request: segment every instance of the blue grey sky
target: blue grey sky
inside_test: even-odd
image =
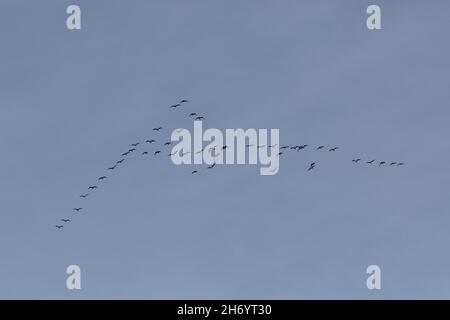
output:
[[[449,1],[427,1],[237,0],[118,1],[4,0],[0,1],[0,195],[0,299],[51,299],[311,299],[450,298],[450,209],[449,187],[450,127]],[[185,112],[191,111],[205,114],[204,128],[280,128],[281,144],[308,144],[311,148],[283,156],[277,176],[260,176],[257,166],[220,166],[207,172],[201,167],[172,165],[168,157],[134,157],[113,173],[105,172],[132,143],[150,138],[166,140],[174,127],[193,128]],[[82,31],[66,30],[66,6],[77,3],[82,9]],[[65,269],[73,263],[82,269],[82,290],[67,291]],[[382,30],[370,31],[366,28],[367,5],[378,4],[382,11]],[[374,263],[382,269],[382,291],[366,289],[366,268]],[[356,158],[406,162],[404,167],[382,167],[351,163]],[[104,173],[110,177],[88,200],[78,197]],[[78,205],[84,208],[62,232],[53,227],[59,219],[75,215],[70,210]],[[168,106],[184,98],[191,100],[184,110],[170,111]],[[315,152],[314,146],[340,146],[338,152]],[[166,130],[156,135],[151,129],[161,124]],[[317,162],[316,171],[305,171],[312,160]]]

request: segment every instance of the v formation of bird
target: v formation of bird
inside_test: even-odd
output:
[[[140,142],[130,143],[130,148],[125,152],[120,155],[123,157],[114,164],[106,169],[111,172],[115,170],[126,161],[127,157],[136,152],[141,144]],[[360,158],[350,160],[355,164],[363,162],[367,165],[377,164],[379,166],[401,166],[406,165],[402,162],[398,162],[378,161],[373,159],[366,161]],[[284,145],[279,147],[280,150],[278,156],[282,155],[289,150],[298,152],[309,147],[306,143],[302,145]],[[171,141],[166,141],[161,144],[161,147],[151,153],[146,150],[142,151],[141,156],[148,156],[152,153],[154,157],[162,154],[164,147],[171,146]],[[221,154],[217,152],[217,147],[222,151],[226,151],[227,147],[225,144],[224,146],[215,146],[207,150],[202,149],[195,152],[196,154],[206,152],[210,152],[215,158]],[[315,151],[335,152],[341,149],[337,146],[327,147],[323,145],[315,147]],[[71,222],[73,218],[64,218],[59,220],[63,223],[56,224],[55,227],[60,230],[63,229],[66,224]],[[196,121],[202,121],[206,118],[195,112],[190,112],[188,117]],[[170,106],[169,109],[178,109],[190,101],[184,99],[179,102]],[[160,139],[152,138],[144,141],[141,145],[156,145],[159,140]],[[306,169],[309,172],[317,168],[317,163],[312,161]],[[163,126],[158,126],[151,129],[156,134],[163,130]],[[87,189],[91,192],[99,188],[99,185],[90,185]],[[97,180],[100,183],[109,178],[105,175],[100,175]],[[83,212],[83,207],[76,207],[72,209],[77,214]],[[83,193],[78,197],[85,199],[89,197],[92,193]],[[210,170],[216,168],[216,163],[206,166],[206,170]],[[199,174],[200,170],[191,170],[191,175]],[[260,148],[266,147],[266,145],[257,145],[258,150]],[[179,152],[175,150],[174,152],[167,154],[170,156]],[[274,147],[277,145],[267,145],[269,149]],[[253,145],[247,143],[246,148],[252,147]],[[187,152],[183,154],[189,154]]]

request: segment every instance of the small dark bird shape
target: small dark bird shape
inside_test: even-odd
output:
[[[97,179],[100,181],[101,181],[108,178],[106,177],[108,176],[102,176]]]
[[[77,211],[78,212],[82,210],[84,208],[73,208],[73,211]]]
[[[191,175],[192,174],[194,174],[198,172],[199,171],[196,170],[192,171]]]
[[[154,154],[155,155],[159,154],[160,153],[162,152],[158,150],[159,151],[155,151]]]
[[[69,219],[62,219],[60,220],[66,223],[72,221]]]
[[[308,171],[310,171],[314,169],[315,167],[315,162],[311,163],[308,169]]]
[[[216,163],[213,163],[213,164],[207,167],[207,169],[211,169],[215,167]]]
[[[198,116],[194,119],[197,121],[198,120],[203,120],[206,118],[202,116]]]
[[[397,164],[397,162],[392,162],[391,161],[390,166]]]
[[[180,101],[180,104],[190,102],[188,100],[184,99]]]
[[[396,165],[398,166],[403,166],[405,164],[401,162]]]
[[[146,151],[142,152],[142,155],[146,155],[150,154]]]
[[[128,152],[130,153],[136,151],[136,148],[131,148],[133,149],[129,149]]]
[[[370,164],[374,163],[375,159],[374,159],[370,161],[365,162],[368,164]]]
[[[280,149],[287,149],[290,147],[288,146],[284,146],[280,147]]]
[[[146,140],[146,143],[151,143],[149,144],[156,142],[156,141],[152,139],[150,140]]]
[[[170,108],[176,108],[182,105],[180,104],[173,104],[175,105],[171,105]]]
[[[138,142],[136,143],[131,144],[131,146],[136,147],[141,143]]]
[[[107,169],[109,170],[114,170],[117,166],[117,164],[113,166],[109,168]]]
[[[280,156],[284,153],[282,152],[280,152],[276,155]]]
[[[339,149],[339,147],[336,147],[329,149],[329,151],[333,152]]]
[[[130,154],[130,151],[124,153],[120,156],[126,156]]]
[[[87,189],[92,190],[93,190],[98,188],[98,186],[91,186]]]
[[[163,127],[157,127],[152,129],[154,130],[152,131],[159,131],[163,129]]]
[[[55,225],[56,228],[60,229],[64,227],[63,225]]]
[[[385,161],[381,161],[379,164],[379,166],[386,164],[386,162]]]
[[[222,150],[224,150],[228,148],[227,144],[226,146],[225,144],[222,148]]]
[[[163,145],[166,146],[171,145],[171,142],[167,142]]]
[[[87,198],[89,194],[84,194],[79,196],[82,198]]]
[[[326,147],[324,146],[319,146],[319,148],[318,146],[316,150],[320,150]]]
[[[194,117],[198,115],[198,114],[194,112],[189,114],[190,117]]]
[[[126,159],[122,159],[118,161],[117,160],[116,164],[122,164],[125,160]]]
[[[363,159],[357,158],[359,159],[353,159],[352,162],[357,163]]]
[[[297,145],[290,148],[290,149],[294,150],[299,151],[307,147],[307,145]]]

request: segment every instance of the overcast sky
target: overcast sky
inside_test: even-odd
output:
[[[206,299],[450,298],[450,196],[450,124],[449,1],[404,1],[194,0],[122,1],[1,0],[0,5],[0,149],[0,298],[75,299],[81,298]],[[192,130],[189,112],[205,115],[204,128],[279,128],[281,144],[309,144],[305,150],[284,155],[276,176],[260,176],[258,166],[218,166],[210,171],[201,166],[174,166],[165,153],[159,157],[134,155],[112,173],[106,171],[132,143],[152,138],[162,142],[168,139],[172,129],[182,127]],[[376,2],[382,9],[382,30],[371,31],[366,28],[366,6]],[[82,30],[66,30],[66,6],[76,3],[82,9]],[[366,289],[366,266],[378,264],[382,271],[382,291]],[[82,290],[66,290],[66,267],[73,264],[81,266]],[[355,158],[405,162],[405,167],[383,167],[350,162]],[[78,197],[104,173],[110,177],[85,200]],[[74,219],[62,231],[53,226],[66,216]],[[185,98],[191,101],[176,112],[167,107]],[[320,145],[341,147],[336,153],[314,150]],[[79,215],[72,213],[73,206],[85,208]],[[306,169],[312,160],[318,164],[310,173]],[[164,131],[155,134],[151,128],[161,125]]]

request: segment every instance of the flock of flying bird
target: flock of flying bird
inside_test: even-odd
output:
[[[122,158],[113,165],[107,168],[108,171],[113,171],[120,165],[124,163],[129,155],[138,151],[138,146],[142,144],[139,142],[131,144],[129,149],[125,152],[121,154]],[[287,145],[279,146],[279,151],[278,156],[284,155],[285,150],[301,151],[309,146],[307,145],[295,145],[291,146]],[[392,162],[382,161],[376,162],[376,158],[369,161],[365,161],[366,164],[371,165],[376,163],[380,166],[403,166],[404,162]],[[210,152],[213,157],[217,157],[221,154],[217,152],[217,147],[223,151],[229,146],[225,145],[223,146],[216,146],[209,148],[208,152]],[[201,121],[205,120],[205,117],[193,112],[189,113],[190,118],[196,121]],[[315,150],[327,150],[330,152],[336,152],[339,148],[339,146],[328,148],[323,145],[319,145]],[[64,224],[57,224],[54,226],[58,229],[64,228],[64,225],[72,221],[71,218],[64,218],[59,220]],[[170,106],[170,109],[176,109],[181,107],[190,101],[183,99],[178,103]],[[313,171],[316,167],[316,162],[311,162],[306,171]],[[151,145],[158,142],[153,138],[152,139],[148,139],[143,143]],[[152,129],[153,132],[157,133],[163,130],[163,126],[159,126]],[[93,191],[98,188],[98,185],[88,185],[88,191]],[[87,198],[92,194],[88,192],[80,195],[79,197],[85,199]],[[75,213],[79,213],[84,209],[81,207],[76,207],[72,209]],[[164,151],[163,150],[159,149],[153,152],[154,157],[160,154]],[[102,175],[96,181],[101,182],[109,177]],[[364,160],[358,158],[351,161],[356,164],[357,164]],[[206,167],[206,169],[212,169],[216,166],[216,162]],[[168,141],[163,144],[163,147],[171,146],[172,142]],[[150,151],[144,151],[140,154],[143,156],[149,155]],[[190,174],[197,174],[199,170],[193,170]],[[195,153],[202,153],[207,150],[201,149]],[[257,148],[261,148],[266,147],[266,145],[258,145]],[[169,157],[177,153],[177,151],[168,154]],[[278,145],[268,145],[267,148],[272,148]],[[252,147],[253,145],[247,143],[246,148]],[[183,155],[180,151],[180,156],[184,156]],[[190,152],[186,152],[183,154],[187,154]]]

